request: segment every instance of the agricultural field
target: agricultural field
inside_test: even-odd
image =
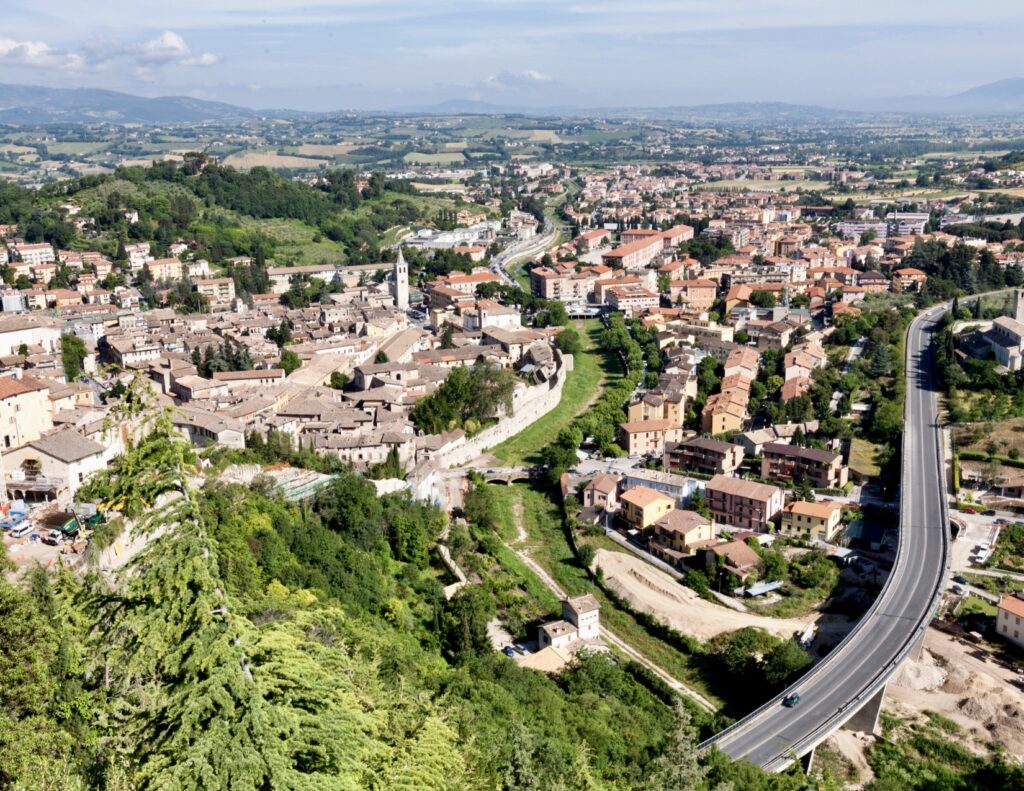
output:
[[[403,157],[404,161],[410,164],[431,165],[446,165],[459,164],[465,162],[465,156],[462,152],[438,153],[410,152]]]
[[[348,154],[354,149],[358,147],[356,144],[348,143],[340,143],[338,144],[304,144],[294,148],[294,153],[300,156],[307,157],[322,158],[331,158]]]
[[[314,228],[301,221],[281,218],[262,219],[242,218],[243,227],[254,228],[276,241],[274,252],[268,263],[275,265],[304,265],[324,263],[339,263],[345,260],[345,246],[324,237]]]
[[[85,156],[107,149],[109,144],[102,142],[58,142],[56,143],[46,142],[46,147],[50,154],[61,154],[75,156]]]
[[[246,151],[238,154],[233,154],[224,159],[224,164],[238,168],[247,169],[255,167],[278,168],[313,169],[325,166],[324,160],[308,157],[285,155],[264,151]]]

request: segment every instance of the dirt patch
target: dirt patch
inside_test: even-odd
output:
[[[749,626],[758,627],[779,637],[788,638],[804,630],[815,619],[811,617],[800,619],[781,619],[733,610],[702,599],[693,591],[677,582],[670,576],[640,559],[623,553],[599,549],[595,556],[594,565],[603,569],[605,584],[633,607],[650,614],[682,633],[704,640]]]
[[[933,654],[925,649],[920,660],[909,660],[903,663],[892,679],[892,683],[906,689],[918,691],[940,689],[947,681],[947,673],[939,664]]]
[[[841,770],[846,770],[843,774],[843,787],[847,789],[858,789],[871,782],[874,778],[873,772],[866,758],[866,751],[874,742],[874,736],[844,729],[836,730],[821,746],[830,749],[843,758],[846,763],[846,767],[834,767]]]
[[[927,711],[935,712],[955,722],[963,730],[957,740],[980,755],[988,754],[987,743],[994,742],[1003,745],[1011,756],[1024,756],[1024,693],[1013,684],[1014,672],[992,661],[985,661],[974,646],[967,646],[948,635],[930,629],[926,634],[924,648],[919,658],[906,660],[887,686],[885,708],[903,717],[911,719],[924,716]]]

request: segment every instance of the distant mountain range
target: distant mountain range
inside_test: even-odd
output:
[[[23,125],[68,122],[103,123],[124,124],[128,123],[155,124],[238,120],[254,116],[255,111],[225,103],[205,101],[187,97],[146,98],[109,90],[81,88],[65,89],[23,85],[0,84],[0,119],[5,123]]]
[[[979,86],[951,96],[914,96],[879,99],[843,109],[775,102],[751,102],[665,107],[539,107],[499,105],[477,100],[455,98],[427,106],[411,106],[379,112],[393,114],[455,115],[464,114],[519,114],[531,116],[568,116],[702,121],[713,123],[841,122],[863,118],[866,114],[933,115],[1008,115],[1024,113],[1024,78],[1011,78]],[[23,125],[58,123],[164,124],[240,121],[257,117],[322,117],[334,114],[284,110],[261,110],[181,96],[149,98],[108,90],[83,88],[65,89],[23,85],[0,84],[0,123]]]

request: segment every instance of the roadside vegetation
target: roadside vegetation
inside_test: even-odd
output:
[[[931,791],[935,789],[985,789],[989,791],[1008,791],[1024,786],[1024,769],[1001,751],[995,749],[987,756],[976,754],[964,747],[959,737],[960,725],[935,713],[921,721],[903,721],[884,711],[881,716],[882,738],[868,748],[867,757],[876,779],[866,786],[868,791],[880,791],[900,788],[909,791]]]

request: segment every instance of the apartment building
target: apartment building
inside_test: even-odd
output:
[[[681,393],[665,393],[652,390],[644,393],[628,405],[627,416],[629,422],[638,422],[663,419],[671,421],[675,425],[682,426],[685,419],[685,396]]]
[[[795,501],[786,506],[782,511],[779,532],[790,537],[829,542],[833,541],[841,526],[842,504],[833,502],[817,502]]]
[[[34,244],[19,243],[11,245],[10,249],[18,261],[26,265],[37,265],[56,262],[56,257],[52,245],[45,243]]]
[[[675,500],[668,495],[646,487],[640,486],[626,490],[619,498],[621,505],[620,514],[630,528],[643,532],[651,529],[656,522],[675,508]]]
[[[630,317],[645,310],[658,307],[660,303],[660,298],[658,294],[638,285],[623,285],[610,287],[607,291],[607,301],[612,308],[621,312]]]
[[[709,397],[702,412],[701,421],[701,429],[704,434],[715,436],[730,432],[739,431],[744,428],[747,417],[746,409],[747,401],[740,392],[723,392]]]
[[[674,305],[679,305],[693,311],[699,312],[709,310],[713,307],[717,297],[717,287],[714,281],[707,279],[691,279],[671,281],[669,291],[670,299]]]
[[[892,285],[894,291],[906,292],[911,291],[918,291],[923,286],[927,279],[927,274],[917,268],[903,268],[894,270]]]
[[[619,424],[624,438],[624,445],[629,455],[663,455],[667,442],[680,442],[683,437],[683,429],[680,424],[666,419],[627,421]]]
[[[196,291],[209,299],[212,304],[224,304],[229,303],[234,300],[235,296],[234,282],[232,278],[224,277],[216,278],[197,280],[194,285]]]
[[[666,445],[664,463],[667,468],[713,475],[723,474],[730,475],[738,470],[744,458],[744,449],[739,445],[725,442],[707,437],[698,437],[679,443],[670,443]]]
[[[764,444],[762,452],[761,475],[762,479],[797,482],[805,478],[813,488],[841,488],[847,483],[848,469],[842,462],[841,454],[829,451],[789,444],[775,443]]]
[[[578,250],[583,253],[589,252],[594,250],[609,242],[611,237],[611,232],[606,229],[597,229],[585,232],[576,237],[574,241]]]
[[[553,267],[534,267],[530,272],[532,294],[537,297],[566,302],[586,302],[594,291],[594,287],[599,275],[608,273],[604,268],[585,268],[577,272],[573,266],[557,265]]]
[[[719,522],[740,528],[764,532],[768,530],[772,521],[783,508],[784,498],[783,490],[775,486],[717,474],[707,485],[705,490],[708,505],[716,522]]]
[[[163,258],[148,260],[143,264],[155,281],[159,281],[172,280],[176,281],[182,279],[182,264],[180,260],[176,258]]]
[[[655,522],[653,533],[647,546],[651,553],[674,565],[678,565],[687,557],[692,555],[697,547],[704,545],[715,537],[712,520],[690,510],[674,509]]]
[[[602,255],[602,264],[627,271],[636,271],[643,270],[660,256],[663,250],[663,241],[660,234],[645,236],[621,245],[617,248]]]

